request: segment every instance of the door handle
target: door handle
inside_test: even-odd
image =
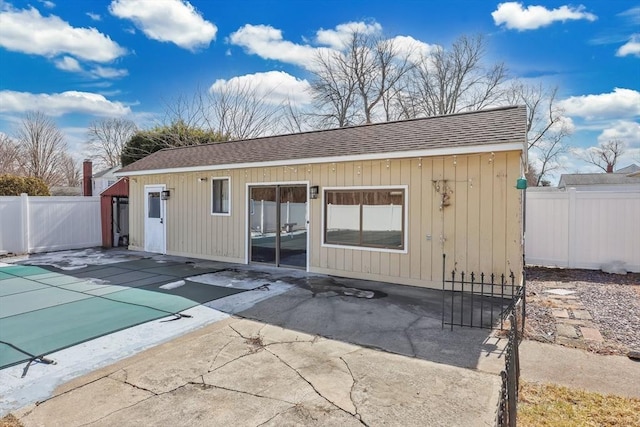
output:
[[[160,218],[160,224],[163,224],[163,218]]]

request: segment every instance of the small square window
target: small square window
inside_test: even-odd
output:
[[[225,177],[223,178],[212,178],[212,214],[230,215],[230,178]]]

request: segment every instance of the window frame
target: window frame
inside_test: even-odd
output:
[[[322,188],[322,221],[321,246],[329,248],[348,249],[377,252],[394,253],[400,253],[404,254],[408,253],[409,239],[408,229],[409,221],[409,214],[408,185],[390,185],[388,186],[356,186],[334,187],[326,187]],[[350,192],[359,192],[382,191],[403,191],[403,204],[402,227],[401,231],[403,247],[399,249],[370,245],[358,245],[331,243],[327,243],[327,192],[335,191]],[[360,211],[360,229],[362,232],[362,208]]]
[[[211,195],[210,212],[212,216],[231,216],[232,208],[232,196],[231,176],[217,176],[215,177],[211,177],[210,194]],[[228,207],[227,212],[214,212],[214,181],[224,181],[228,181]]]

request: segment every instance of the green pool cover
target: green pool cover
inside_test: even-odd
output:
[[[156,271],[142,271],[138,269],[145,265],[125,265],[118,267],[87,268],[73,272],[73,276],[52,271],[40,267],[15,265],[0,268],[0,369],[35,359],[82,342],[153,320],[169,316],[202,303],[243,291],[242,290],[201,284],[185,280],[184,284],[173,289],[162,289],[161,285],[193,275],[207,273],[180,266],[164,266]],[[94,280],[87,277],[101,276],[108,281]]]

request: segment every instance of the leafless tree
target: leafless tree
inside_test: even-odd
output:
[[[527,138],[529,159],[537,161],[537,177],[535,185],[540,186],[550,173],[561,168],[560,160],[563,154],[569,153],[569,147],[564,140],[573,130],[563,115],[564,111],[559,107],[556,99],[557,93],[557,88],[547,89],[542,84],[536,85],[528,85],[515,81],[505,93],[505,101],[509,104],[518,104],[527,106]]]
[[[404,114],[409,117],[431,116],[456,113],[466,111],[479,110],[499,103],[503,93],[502,85],[507,75],[504,63],[498,63],[487,66],[484,63],[486,53],[485,40],[481,34],[473,37],[463,35],[456,40],[449,50],[439,46],[431,53],[423,56],[412,72],[411,85],[410,89],[401,99],[401,104]]]
[[[239,140],[253,138],[273,134],[278,128],[282,110],[282,105],[272,103],[269,99],[273,91],[263,91],[260,87],[232,80],[222,86],[214,88],[209,91],[208,102],[205,107],[205,115],[209,127],[230,139]]]
[[[340,127],[361,123],[372,123],[376,118],[377,111],[381,118],[388,121],[392,118],[392,108],[393,99],[403,85],[402,81],[414,65],[409,59],[413,52],[399,49],[394,39],[385,39],[374,35],[352,31],[343,52],[322,50],[316,54],[313,70],[314,76],[311,85],[312,96],[326,124]]]
[[[343,127],[357,123],[359,119],[354,108],[356,100],[356,81],[343,60],[334,60],[340,57],[340,53],[331,53],[327,51],[319,51],[314,61],[315,77],[311,83],[311,93],[317,112],[319,127]]]
[[[79,165],[70,154],[64,154],[58,166],[58,173],[60,176],[60,184],[70,187],[76,187],[80,186],[81,178],[81,173]]]
[[[21,175],[22,173],[19,160],[20,155],[18,145],[7,135],[3,133],[0,133],[0,174],[4,174]]]
[[[130,139],[137,129],[135,123],[130,120],[122,118],[107,118],[94,121],[89,125],[87,133],[88,138],[87,145],[88,157],[98,164],[108,168],[112,168],[120,164],[120,158],[123,147]]]
[[[58,168],[67,152],[67,146],[62,133],[51,119],[40,112],[30,112],[25,115],[17,129],[15,138],[19,145],[21,165],[26,175],[42,179],[46,184],[50,186],[59,184],[62,180]]]
[[[613,173],[616,165],[619,159],[625,152],[625,146],[624,142],[618,139],[614,139],[607,142],[599,144],[599,147],[592,147],[586,151],[583,157],[583,160],[598,167],[607,173]]]

